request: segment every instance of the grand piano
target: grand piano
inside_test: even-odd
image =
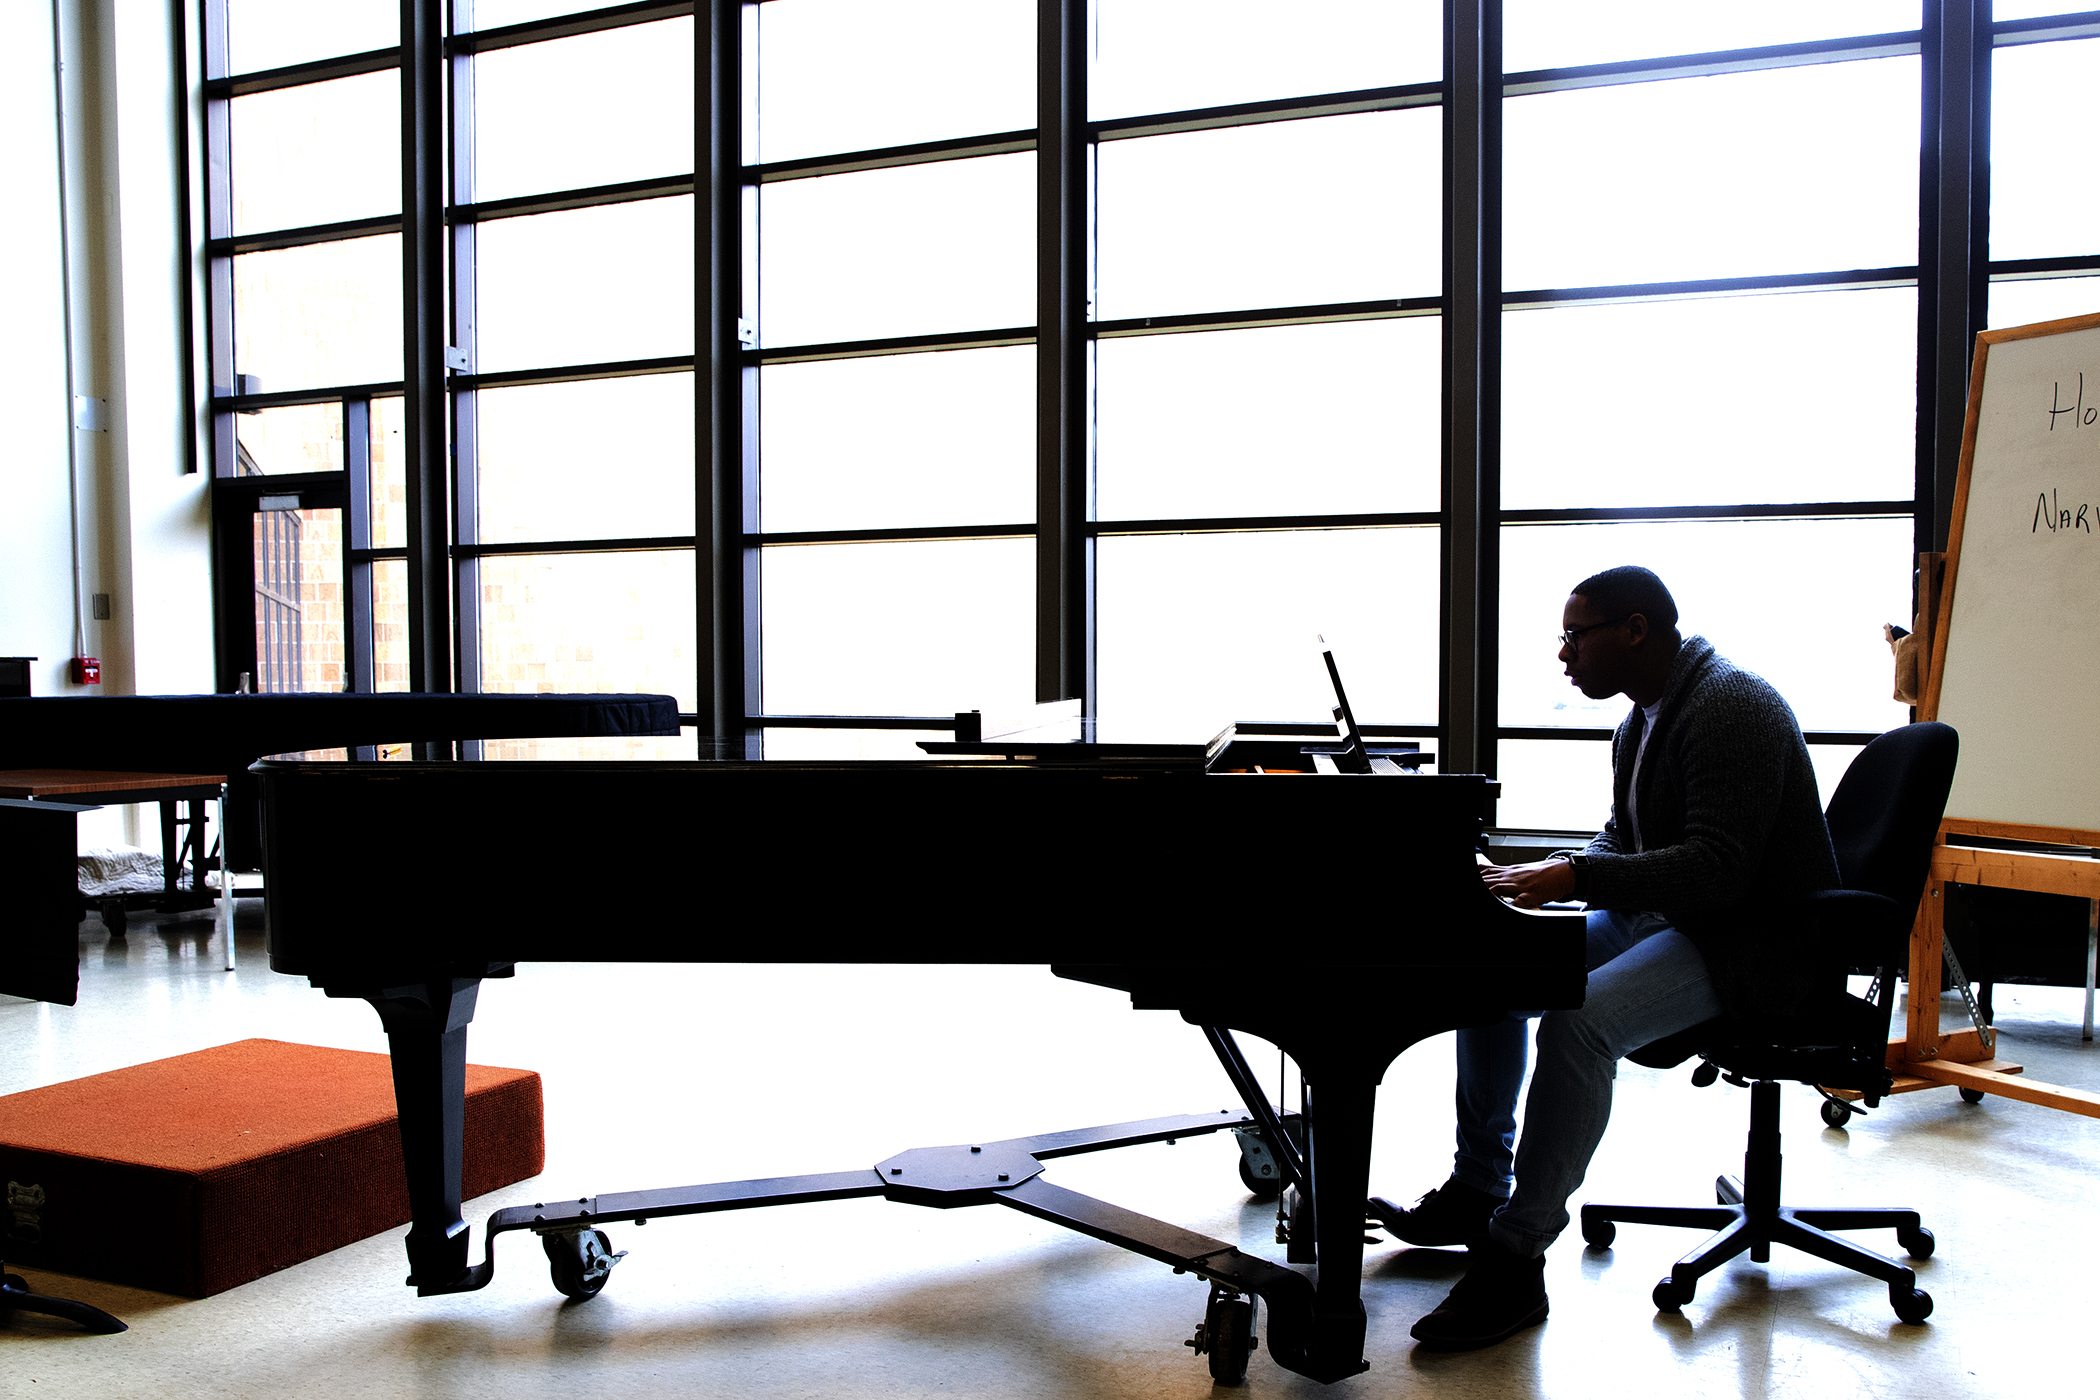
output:
[[[1483,891],[1475,858],[1495,789],[1484,776],[1419,774],[1403,754],[1379,773],[1335,772],[1303,738],[1229,728],[1208,744],[1180,747],[937,745],[924,761],[466,762],[258,762],[271,966],[375,1007],[389,1039],[414,1219],[407,1237],[411,1284],[423,1295],[476,1290],[492,1277],[495,1237],[519,1229],[539,1235],[562,1293],[591,1297],[616,1259],[603,1226],[616,1221],[866,1195],[931,1206],[1001,1204],[1157,1259],[1210,1285],[1194,1344],[1219,1380],[1238,1381],[1254,1344],[1257,1303],[1269,1313],[1259,1337],[1276,1364],[1326,1383],[1367,1370],[1361,1276],[1376,1086],[1397,1055],[1426,1036],[1524,1011],[1580,1005],[1584,987],[1580,915],[1514,910]],[[1248,1106],[1246,1115],[1192,1115],[909,1152],[855,1171],[598,1195],[495,1212],[475,1263],[459,1197],[466,1037],[483,983],[532,960],[1032,963],[1179,1014],[1206,1035]],[[1227,1129],[1242,1133],[1242,1179],[1259,1194],[1267,1173],[1289,1191],[1289,1253],[1281,1263],[1052,1184],[1042,1163],[1059,1155]],[[675,919],[626,925],[618,942],[602,937],[602,893],[573,872],[613,868],[639,843],[690,850],[701,867],[736,873],[749,889],[750,930],[701,936]],[[1270,1102],[1247,1069],[1234,1033],[1265,1038],[1296,1062],[1303,1098],[1292,1112]],[[416,862],[369,877],[369,831],[447,852],[443,874]],[[547,810],[572,814],[550,830]]]

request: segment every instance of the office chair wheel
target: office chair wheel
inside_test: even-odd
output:
[[[1679,1284],[1672,1275],[1660,1281],[1653,1291],[1652,1297],[1657,1310],[1665,1312],[1677,1312],[1694,1297],[1695,1287],[1691,1283]]]
[[[1935,1237],[1928,1228],[1919,1227],[1914,1230],[1899,1229],[1897,1233],[1899,1242],[1910,1258],[1920,1260],[1930,1257],[1935,1249]]]
[[[1985,1091],[1967,1086],[1961,1086],[1958,1090],[1959,1094],[1963,1101],[1973,1104],[1981,1102],[1985,1096]]]
[[[1899,1283],[1891,1283],[1890,1288],[1890,1301],[1900,1321],[1914,1325],[1923,1323],[1930,1315],[1933,1309],[1933,1300],[1926,1291],[1905,1287]]]
[[[1608,1219],[1589,1219],[1586,1212],[1581,1222],[1581,1233],[1586,1245],[1599,1249],[1609,1249],[1614,1242],[1616,1235],[1616,1224]]]
[[[566,1297],[582,1300],[596,1296],[603,1288],[613,1266],[626,1252],[610,1252],[609,1239],[603,1231],[595,1229],[549,1231],[541,1236],[555,1288]]]
[[[1844,1129],[1855,1111],[1844,1101],[1828,1097],[1822,1104],[1821,1115],[1824,1122],[1828,1127]]]

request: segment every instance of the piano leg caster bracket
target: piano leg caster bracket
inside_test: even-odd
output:
[[[1254,1325],[1261,1304],[1268,1306],[1268,1350],[1279,1365],[1326,1382],[1362,1371],[1363,1317],[1360,1304],[1340,1320],[1321,1316],[1311,1281],[1304,1274],[1241,1252],[1237,1247],[1054,1185],[1043,1178],[1043,1158],[1250,1128],[1246,1115],[1218,1113],[1152,1119],[992,1142],[911,1149],[868,1168],[843,1172],[719,1183],[612,1194],[504,1208],[492,1214],[485,1229],[487,1257],[448,1282],[411,1279],[423,1294],[472,1291],[492,1280],[496,1237],[523,1229],[540,1236],[557,1291],[575,1302],[597,1296],[624,1251],[616,1251],[603,1226],[630,1221],[640,1226],[655,1217],[873,1196],[941,1209],[1000,1204],[1165,1263],[1210,1285],[1206,1316],[1189,1345],[1208,1360],[1214,1381],[1237,1384],[1258,1341]]]

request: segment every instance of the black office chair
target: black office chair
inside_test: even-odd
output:
[[[1743,1178],[1720,1177],[1713,1208],[1585,1204],[1579,1213],[1583,1238],[1591,1247],[1610,1247],[1617,1222],[1704,1227],[1718,1232],[1678,1262],[1653,1291],[1657,1309],[1674,1313],[1693,1298],[1697,1279],[1745,1250],[1756,1262],[1769,1262],[1772,1244],[1784,1244],[1887,1282],[1894,1312],[1905,1322],[1920,1323],[1932,1312],[1931,1296],[1916,1287],[1914,1270],[1830,1232],[1892,1226],[1910,1259],[1927,1258],[1935,1241],[1915,1210],[1892,1208],[1803,1208],[1780,1204],[1779,1089],[1786,1080],[1855,1093],[1870,1108],[1893,1086],[1885,1060],[1898,977],[1953,774],[1958,744],[1953,728],[1925,721],[1879,735],[1857,756],[1826,807],[1844,887],[1773,913],[1772,926],[1755,929],[1756,937],[1784,937],[1799,950],[1810,990],[1782,1016],[1722,1016],[1643,1047],[1628,1058],[1651,1067],[1670,1067],[1697,1056],[1694,1083],[1706,1086],[1718,1077],[1751,1088],[1751,1122]],[[1852,994],[1847,979],[1861,967],[1878,972],[1867,996]]]

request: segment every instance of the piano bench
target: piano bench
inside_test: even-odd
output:
[[[388,1055],[253,1039],[0,1097],[0,1177],[7,1195],[0,1212],[0,1256],[6,1263],[192,1297],[213,1295],[411,1220]],[[463,1187],[468,1199],[537,1174],[545,1163],[541,1083],[535,1072],[468,1065]]]

